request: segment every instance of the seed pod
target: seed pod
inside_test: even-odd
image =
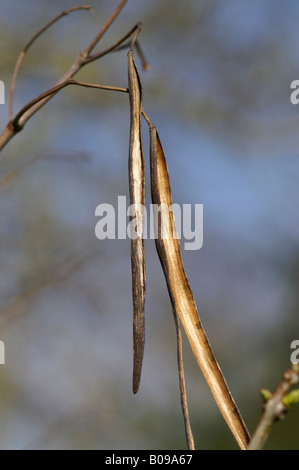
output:
[[[130,133],[129,156],[129,179],[130,205],[133,210],[131,213],[131,225],[133,221],[135,225],[135,232],[131,234],[131,255],[132,277],[133,311],[134,309],[133,330],[133,347],[134,351],[133,368],[133,392],[137,393],[139,386],[143,359],[145,335],[145,321],[144,316],[146,279],[145,274],[145,257],[143,233],[144,227],[145,183],[145,170],[142,139],[141,119],[142,97],[142,86],[138,70],[135,62],[133,49],[130,49],[128,56],[128,73],[129,89],[130,111]]]
[[[194,298],[183,264],[179,242],[176,230],[173,212],[168,210],[172,205],[172,193],[166,160],[162,145],[156,128],[148,121],[150,129],[151,184],[152,202],[160,207],[158,222],[158,236],[156,240],[156,246],[167,284],[173,310],[180,319],[194,354],[222,414],[241,448],[246,450],[249,440],[249,435],[238,409],[232,397],[220,368],[215,358],[206,334],[200,320]],[[169,227],[168,237],[163,237],[163,226]]]

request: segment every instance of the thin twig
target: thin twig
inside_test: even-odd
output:
[[[90,54],[91,52],[98,43],[108,29],[122,10],[128,1],[129,0],[122,0],[119,5],[98,34],[90,44],[83,54],[83,55],[86,59]]]
[[[142,49],[140,43],[137,38],[135,45],[136,51],[138,54],[141,60],[143,69],[145,70],[149,70],[150,69],[150,65],[146,58]]]
[[[137,38],[135,45],[135,49],[141,60],[142,66],[144,70],[148,70],[150,69],[150,65],[146,58],[146,57],[140,45],[140,43]],[[131,41],[126,43],[122,44],[122,41],[121,41],[119,46],[115,48],[114,47],[112,52],[116,52],[124,50],[130,48],[131,44]],[[137,26],[136,24],[135,29]]]
[[[294,365],[293,367],[285,372],[281,381],[276,391],[266,402],[264,406],[264,411],[256,430],[248,446],[248,450],[261,450],[263,447],[269,435],[271,429],[275,422],[283,419],[288,409],[288,408],[284,402],[284,400],[290,389],[293,385],[299,383],[299,365]]]
[[[179,320],[178,316],[174,313],[174,319],[176,328],[177,344],[177,350],[178,370],[179,374],[180,394],[181,404],[183,413],[185,429],[186,437],[189,450],[195,450],[195,445],[192,431],[190,421],[188,407],[186,387],[184,371],[183,358],[182,342],[182,338]]]
[[[144,108],[142,108],[142,114],[146,121],[149,127],[152,127],[153,125],[153,124],[146,112]]]
[[[91,11],[92,10],[91,6],[87,5],[79,6],[64,11],[48,23],[35,34],[28,42],[25,46],[20,54],[15,67],[12,79],[10,91],[9,102],[9,116],[10,122],[13,118],[13,98],[16,81],[17,77],[19,73],[20,67],[26,54],[28,50],[31,46],[39,37],[42,34],[54,24],[60,20],[63,17],[73,12],[81,10],[87,10]]]
[[[69,79],[64,82],[58,85],[57,85],[43,93],[31,101],[22,108],[13,120],[12,123],[17,131],[21,130],[23,128],[19,125],[19,121],[26,111],[38,103],[46,98],[55,94],[60,90],[65,87],[69,85],[75,85],[90,88],[94,88],[106,90],[123,92],[127,93],[129,89],[120,87],[106,86],[78,81],[71,79]]]
[[[84,65],[100,58],[101,58],[109,53],[114,52],[118,52],[122,50],[130,48],[131,44],[131,41],[127,42],[123,44],[137,29],[140,23],[138,23],[123,37],[118,41],[107,49],[89,57],[85,60]],[[142,49],[138,40],[135,40],[135,49],[141,60],[142,66],[144,70],[150,70],[150,65]]]
[[[68,79],[63,82],[53,87],[32,100],[23,107],[15,117],[12,121],[9,122],[4,131],[0,136],[0,152],[5,145],[9,142],[14,135],[22,130],[27,120],[21,123],[22,118],[29,110],[38,105],[42,103],[40,107],[45,105],[49,97],[53,97],[58,91],[65,87],[69,85],[74,85],[81,86],[89,88],[93,88],[114,91],[122,92],[127,93],[129,89],[120,87],[106,86],[84,82],[78,81],[72,79]]]
[[[133,51],[136,41],[138,36],[141,31],[141,29],[142,23],[138,22],[136,26],[136,30],[132,38],[130,47],[130,51]]]
[[[109,53],[120,50],[120,45],[125,41],[135,32],[138,27],[137,23],[134,27],[119,40],[114,44],[108,48],[93,55],[87,57],[84,61],[84,65],[85,65],[106,55]]]
[[[106,90],[111,91],[116,91],[126,93],[128,93],[128,88],[118,87],[113,86],[101,85],[85,82],[74,80],[68,80],[68,84],[72,85],[76,85],[89,88],[94,88]]]

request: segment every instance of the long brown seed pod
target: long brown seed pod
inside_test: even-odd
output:
[[[138,70],[135,62],[133,48],[131,47],[128,56],[128,67],[129,93],[131,120],[130,125],[129,164],[129,178],[130,206],[134,205],[133,213],[131,213],[131,225],[134,221],[135,227],[135,233],[131,232],[131,255],[132,277],[133,308],[134,312],[133,329],[133,345],[134,349],[133,372],[133,392],[136,394],[139,388],[143,357],[145,336],[145,322],[144,315],[146,279],[145,274],[145,257],[143,232],[144,226],[145,184],[145,169],[142,139],[141,120],[142,98],[142,86]]]
[[[185,331],[194,354],[222,414],[233,434],[241,449],[246,449],[250,438],[248,432],[213,353],[208,339],[200,320],[194,298],[183,264],[179,242],[176,230],[173,212],[168,210],[172,205],[172,198],[171,187],[165,155],[157,130],[147,118],[150,128],[151,182],[152,202],[160,207],[158,225],[159,233],[156,239],[156,245],[161,264],[164,272],[173,309],[179,317]],[[162,236],[162,227],[169,227],[169,232],[167,237]]]

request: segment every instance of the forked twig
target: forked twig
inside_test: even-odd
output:
[[[110,17],[105,24],[101,30],[98,34],[90,44],[83,54],[83,56],[87,58],[90,54],[91,52],[98,43],[108,29],[120,13],[128,1],[129,0],[122,0],[118,6]]]
[[[131,45],[131,41],[127,42],[128,43],[123,44],[128,38],[140,28],[141,23],[137,23],[133,28],[120,39],[115,43],[111,46],[103,51],[87,57],[84,62],[84,65],[103,57],[109,53],[113,52],[117,52],[121,50],[129,48]],[[150,66],[141,48],[138,44],[138,40],[136,38],[135,46],[136,50],[140,57],[142,62],[142,65],[145,70],[149,70]]]
[[[103,51],[91,57],[90,53],[94,48],[119,14],[124,7],[128,0],[122,0],[118,6],[98,34],[85,50],[83,53],[79,54],[76,60],[66,73],[54,85],[52,93],[48,93],[43,99],[39,99],[29,107],[25,106],[22,111],[18,113],[18,122],[11,117],[9,122],[0,136],[0,151],[14,137],[16,133],[20,131],[31,117],[58,92],[61,88],[55,89],[59,85],[64,84],[68,81],[73,78],[76,73],[86,64],[103,56],[117,48],[119,45],[119,41],[108,50]],[[27,45],[27,50],[35,39],[41,35],[46,29],[63,16],[66,14],[64,13],[53,20],[41,30],[31,39]],[[17,69],[13,83],[13,89],[20,65],[23,59],[23,54],[16,67]],[[136,30],[137,26],[126,35],[124,37],[123,42],[127,39],[132,32]]]
[[[13,118],[13,98],[16,81],[17,77],[19,73],[20,67],[28,50],[35,41],[48,29],[57,22],[63,17],[73,12],[81,10],[87,10],[91,11],[91,6],[87,5],[85,6],[78,6],[64,11],[48,23],[35,34],[28,42],[25,46],[20,54],[14,69],[11,85],[9,99],[9,120],[11,121]]]

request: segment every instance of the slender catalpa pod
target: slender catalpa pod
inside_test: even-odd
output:
[[[145,170],[142,139],[141,120],[142,98],[142,87],[138,70],[135,61],[133,48],[131,48],[128,54],[128,69],[130,112],[131,113],[130,128],[129,163],[129,183],[131,215],[131,254],[132,276],[133,310],[134,309],[133,333],[134,353],[133,376],[133,392],[136,394],[139,388],[143,357],[145,336],[145,322],[144,317],[145,295],[146,278],[145,277],[145,263],[144,240],[143,236],[144,224],[145,186]],[[132,228],[134,225],[134,232]]]
[[[172,198],[171,187],[165,155],[157,130],[150,122],[150,133],[151,184],[152,202],[159,207],[158,222],[158,236],[156,236],[156,244],[157,250],[166,280],[173,310],[178,316],[183,326],[194,354],[208,384],[221,412],[237,441],[241,449],[246,449],[250,438],[239,411],[232,397],[220,368],[215,358],[206,334],[200,320],[194,298],[183,264],[178,236],[176,230],[173,211],[169,210],[172,205]],[[163,233],[163,227],[170,227],[167,234]]]

